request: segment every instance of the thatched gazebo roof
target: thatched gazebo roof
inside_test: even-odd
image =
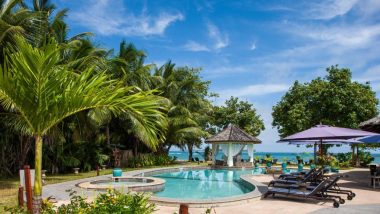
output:
[[[262,140],[257,139],[256,137],[252,136],[241,129],[235,125],[231,124],[229,124],[224,130],[217,134],[207,139],[206,138],[206,143],[239,143],[256,144],[260,144]]]
[[[359,124],[359,127],[363,130],[373,132],[380,133],[380,116],[376,117],[375,117],[369,120],[363,122]]]

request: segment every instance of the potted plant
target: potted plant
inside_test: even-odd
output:
[[[288,158],[286,158],[286,157],[282,159],[283,161],[281,165],[283,170],[286,170],[287,166]]]
[[[112,175],[113,173],[113,177],[121,177],[122,175],[122,169],[118,168],[114,168],[113,171]]]
[[[74,169],[73,167],[74,174],[79,174],[79,172],[80,168],[75,167]]]
[[[102,168],[104,170],[106,166],[105,164],[107,160],[108,161],[109,160],[109,156],[107,155],[102,154],[98,154],[97,157],[97,161]]]
[[[304,166],[302,162],[299,162],[298,165],[298,170],[299,172],[303,171],[303,168]]]
[[[298,164],[302,163],[303,165],[303,160],[301,156],[299,155],[296,156],[296,157]]]
[[[315,163],[314,165],[314,160],[312,159],[309,160],[310,165],[310,169],[315,169],[316,167]]]
[[[336,158],[331,162],[330,167],[331,165],[331,172],[338,173],[339,171],[339,164]]]
[[[255,159],[255,163],[254,164],[255,168],[258,168],[259,166],[260,157],[258,156],[256,156]]]
[[[271,168],[272,164],[272,158],[271,157],[267,157],[265,158],[266,166],[269,168]]]

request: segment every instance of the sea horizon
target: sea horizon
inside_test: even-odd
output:
[[[313,159],[314,155],[313,153],[307,152],[265,152],[255,151],[254,154],[255,157],[259,155],[260,159],[265,157],[266,155],[267,154],[271,154],[272,157],[280,162],[284,160],[285,159],[295,162],[297,156],[301,156],[303,160],[308,161],[309,159]],[[170,151],[169,152],[169,156],[178,158],[176,159],[178,160],[188,160],[188,155],[189,155],[188,151],[176,150],[172,150]],[[203,161],[204,159],[204,150],[193,150],[193,158],[199,158],[199,160]],[[380,153],[374,153],[370,151],[372,156],[376,159],[372,162],[375,163],[379,163],[380,165]],[[242,150],[242,158],[244,159],[248,159],[248,155],[246,150]],[[216,159],[222,159],[222,152],[218,151]],[[338,152],[331,152],[334,154],[340,153]]]

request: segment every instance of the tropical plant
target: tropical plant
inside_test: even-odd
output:
[[[204,159],[205,161],[209,161],[211,156],[211,155],[215,156],[215,154],[211,154],[211,150],[210,146],[206,146],[206,148],[204,150]]]
[[[30,39],[36,30],[38,18],[39,14],[33,13],[25,7],[22,0],[0,0],[0,47],[2,51],[8,43],[13,43],[13,35],[22,35],[29,39]],[[3,63],[4,58],[3,51],[0,54],[0,62]]]
[[[17,129],[34,137],[35,141],[35,173],[34,198],[37,204],[41,204],[42,183],[41,178],[42,150],[43,138],[48,135],[50,130],[64,119],[79,112],[96,108],[109,108],[114,114],[127,113],[138,125],[141,132],[140,136],[154,148],[163,140],[166,124],[164,113],[164,102],[162,98],[153,95],[154,91],[143,92],[134,87],[125,87],[118,81],[110,79],[104,72],[94,73],[93,69],[89,68],[80,73],[76,74],[60,63],[62,50],[69,47],[62,47],[53,39],[48,41],[45,45],[39,48],[34,48],[23,37],[15,36],[15,46],[7,46],[6,51],[6,58],[5,63],[0,70],[2,74],[0,78],[0,101],[2,105],[9,113],[5,114],[5,118],[13,128]]]
[[[313,80],[309,83],[300,84],[297,80],[290,89],[274,107],[272,112],[273,120],[272,125],[277,128],[281,138],[312,127],[320,123],[334,126],[352,128],[358,128],[359,123],[367,120],[378,115],[378,111],[377,106],[379,102],[369,84],[363,84],[352,81],[352,74],[349,68],[340,68],[337,66],[332,66],[326,69],[328,75],[323,79],[319,77]]]
[[[176,68],[174,64],[169,61],[155,71],[154,76],[161,78],[163,80],[156,87],[162,92],[162,96],[168,98],[171,102],[171,106],[168,112],[168,121],[169,127],[166,136],[166,141],[162,145],[161,150],[167,153],[173,145],[185,150],[186,145],[189,152],[189,160],[192,160],[192,154],[193,146],[199,146],[201,142],[201,138],[207,136],[207,134],[204,130],[209,113],[210,113],[211,105],[208,100],[206,100],[209,82],[202,81],[199,75],[199,69],[195,69],[186,67],[180,67]]]
[[[140,167],[163,166],[167,166],[171,164],[174,164],[177,158],[175,157],[171,157],[166,154],[140,154],[137,156],[133,157],[129,157],[127,161],[127,167],[137,168]]]
[[[318,156],[318,164],[322,166],[329,166],[334,167],[338,166],[338,162],[336,158],[334,156],[330,155],[321,155],[323,156]]]
[[[219,127],[225,127],[230,123],[234,124],[238,126],[248,133],[254,136],[257,136],[265,129],[263,121],[257,113],[255,107],[254,109],[253,104],[251,104],[246,101],[241,101],[236,97],[232,97],[225,101],[225,106],[214,106],[214,113],[213,117],[214,121],[213,124]]]
[[[363,151],[359,150],[358,156],[360,161],[360,163],[362,166],[366,166],[372,162],[374,161],[374,157],[372,156],[370,152]]]
[[[92,202],[88,202],[87,198],[79,195],[75,191],[69,190],[70,199],[70,203],[61,205],[57,207],[52,203],[48,199],[43,201],[41,212],[43,214],[79,214],[84,213],[88,214],[109,213],[129,213],[148,214],[152,213],[156,211],[156,204],[148,202],[150,195],[142,193],[123,193],[113,189],[109,189],[107,192],[99,194]],[[5,210],[6,211],[13,214],[23,213],[27,214],[29,212],[23,208],[15,207],[10,207]]]

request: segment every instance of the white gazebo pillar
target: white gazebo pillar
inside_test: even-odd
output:
[[[253,163],[254,157],[254,145],[252,144],[248,144],[247,146],[247,150],[249,158],[249,162]]]
[[[232,143],[229,143],[228,146],[228,153],[227,151],[228,155],[227,164],[230,168],[231,167],[233,166],[233,160],[232,147]]]
[[[212,161],[212,165],[215,165],[217,152],[218,150],[218,144],[214,143],[212,143],[212,157],[211,155]]]

